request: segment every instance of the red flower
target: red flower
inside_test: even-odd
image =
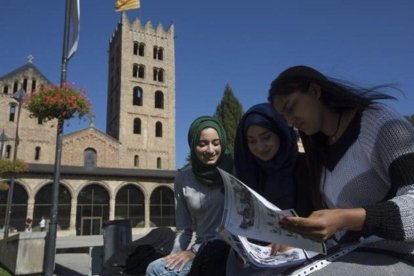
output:
[[[81,118],[90,112],[91,107],[90,103],[85,94],[84,91],[78,89],[69,84],[65,84],[61,87],[54,85],[48,85],[43,87],[38,91],[33,92],[27,101],[26,99],[25,105],[28,109],[32,117],[36,117],[43,121],[54,119],[69,119],[75,117]]]

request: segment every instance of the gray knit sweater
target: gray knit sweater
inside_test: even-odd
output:
[[[175,180],[176,220],[177,235],[175,241],[172,252],[174,252],[187,249],[190,244],[194,228],[197,237],[191,247],[194,252],[197,252],[202,243],[214,239],[221,239],[216,230],[221,223],[224,206],[224,189],[222,185],[210,187],[202,184],[196,179],[191,167],[187,167],[178,174]]]
[[[363,111],[360,124],[359,135],[332,170],[324,169],[322,174],[321,189],[329,208],[349,208],[364,207],[366,211],[366,217],[363,232],[367,234],[373,234],[385,239],[370,246],[393,251],[399,253],[407,253],[414,256],[414,127],[403,117],[389,108],[382,105],[375,105],[374,109],[370,108]]]

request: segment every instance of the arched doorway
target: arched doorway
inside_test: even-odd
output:
[[[152,193],[150,199],[150,218],[151,224],[157,227],[166,226],[175,226],[175,214],[174,199],[174,195],[173,191],[169,188],[165,187],[157,187]]]
[[[25,221],[27,214],[27,209],[28,195],[26,191],[22,185],[15,181],[13,195],[12,199],[11,212],[9,224],[9,229],[10,233],[16,230],[19,231],[24,231],[25,225]],[[0,191],[0,227],[4,226],[7,204],[8,190],[10,183],[8,180],[3,182],[8,184],[2,185],[2,189]]]
[[[107,191],[101,186],[97,184],[91,184],[82,189],[79,194],[77,200],[77,208],[76,227],[76,231],[77,235],[97,235],[101,234],[102,226],[102,222],[109,220],[109,196]]]
[[[115,214],[116,219],[129,219],[131,223],[132,227],[145,227],[145,202],[143,193],[140,189],[133,185],[129,184],[121,188],[116,195]]]
[[[52,184],[50,183],[41,188],[37,193],[35,197],[35,201],[33,218],[34,222],[33,226],[37,226],[38,223],[43,215],[46,219],[50,219],[51,202],[52,188]],[[57,219],[57,230],[65,230],[69,229],[70,225],[71,201],[71,195],[68,189],[64,185],[60,184],[59,187],[59,197]]]

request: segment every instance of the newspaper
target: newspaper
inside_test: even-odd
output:
[[[286,216],[297,216],[296,212],[292,209],[286,210],[281,210],[277,207],[233,176],[224,171],[219,169],[224,182],[225,194],[225,203],[222,223],[218,230],[223,237],[244,261],[259,267],[270,267],[287,266],[299,264],[318,254],[326,254],[327,249],[324,243],[314,241],[292,232],[282,229],[279,225],[279,221]],[[270,246],[263,246],[249,241],[248,239],[252,239],[272,243],[287,245],[293,247],[292,249],[272,255]]]

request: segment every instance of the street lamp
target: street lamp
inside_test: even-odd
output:
[[[16,123],[15,142],[14,150],[13,155],[13,165],[16,161],[17,157],[17,151],[19,143],[19,127],[20,117],[22,106],[22,104],[26,94],[26,91],[22,88],[21,88],[13,94],[13,98],[17,100],[18,102],[18,110]],[[10,221],[11,209],[13,195],[15,178],[15,173],[13,170],[11,173],[9,192],[8,190],[8,195],[6,209],[6,215],[4,227],[4,235],[3,240],[6,241],[6,245],[9,231],[9,225]]]
[[[5,142],[9,140],[8,136],[5,133],[4,128],[2,132],[0,135],[0,160],[3,159],[4,145]]]

